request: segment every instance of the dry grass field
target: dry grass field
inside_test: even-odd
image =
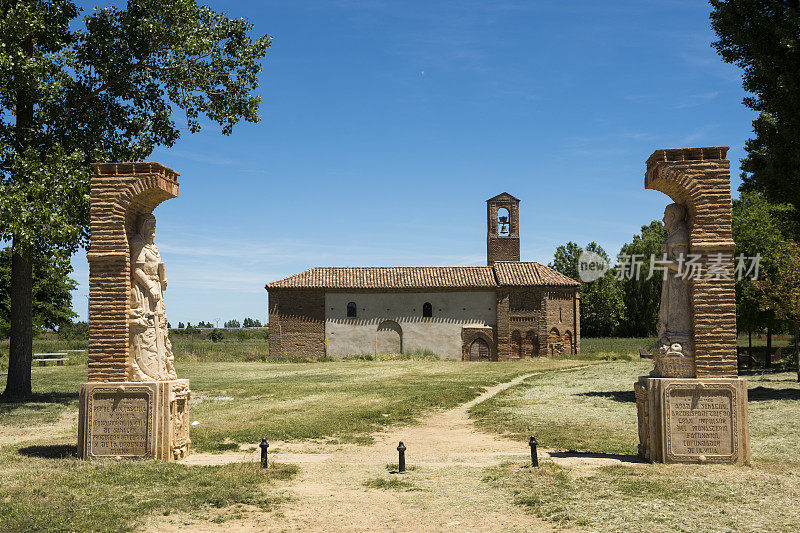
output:
[[[748,374],[752,459],[752,467],[717,466],[645,465],[636,463],[637,436],[635,399],[632,390],[634,379],[649,372],[652,362],[611,362],[570,372],[539,375],[472,408],[471,414],[481,428],[518,437],[536,435],[542,447],[556,451],[557,458],[622,456],[620,465],[575,468],[546,459],[538,471],[521,468],[522,463],[511,463],[495,468],[487,476],[487,482],[503,488],[518,504],[551,523],[572,527],[582,526],[594,531],[628,531],[634,523],[637,529],[683,531],[797,531],[800,520],[800,387],[794,373]]]
[[[36,395],[27,402],[0,403],[0,531],[116,531],[160,527],[176,531],[251,528],[271,524],[278,530],[309,530],[322,521],[335,529],[371,530],[456,527],[471,531],[495,523],[494,529],[625,531],[635,528],[677,531],[795,531],[800,519],[800,390],[793,373],[749,374],[752,467],[646,465],[636,462],[636,416],[632,382],[650,369],[650,361],[593,362],[566,360],[542,360],[506,363],[468,363],[405,358],[396,360],[293,363],[179,361],[179,374],[190,379],[196,396],[191,410],[194,463],[165,464],[146,461],[81,461],[75,458],[77,391],[87,372],[83,366],[33,368]],[[257,467],[255,445],[263,435],[273,443],[279,465],[265,472]],[[407,440],[409,473],[400,480],[388,474],[397,440]],[[527,469],[525,442],[534,433],[543,451],[542,469]],[[527,376],[521,383],[506,388],[500,385]],[[496,391],[471,406],[486,389]]]

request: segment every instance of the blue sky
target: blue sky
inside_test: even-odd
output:
[[[170,281],[165,298],[171,323],[250,317],[266,321],[267,294],[263,284],[314,266],[480,265],[485,263],[485,200],[505,190],[521,199],[521,250],[523,260],[551,261],[555,247],[568,241],[598,241],[612,256],[646,223],[661,216],[668,197],[643,188],[644,161],[657,148],[728,145],[735,190],[743,144],[750,135],[753,113],[743,106],[740,71],[722,62],[709,44],[715,39],[708,22],[709,6],[700,0],[624,1],[453,1],[395,2],[375,0],[212,2],[211,7],[253,21],[256,31],[275,37],[261,73],[261,123],[240,125],[229,138],[212,126],[193,136],[187,130],[175,148],[158,150],[151,158],[182,173],[180,197],[159,206],[157,240]],[[73,260],[78,287],[74,299],[75,310],[85,319],[89,283],[85,251]]]

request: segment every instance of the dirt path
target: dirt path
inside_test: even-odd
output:
[[[390,429],[373,435],[375,442],[368,446],[346,445],[327,446],[323,443],[275,443],[270,446],[270,460],[300,465],[300,473],[287,488],[286,494],[291,500],[272,513],[245,510],[242,516],[219,524],[189,519],[184,516],[170,517],[166,523],[163,516],[148,523],[146,527],[173,531],[184,530],[188,526],[195,531],[426,531],[454,528],[469,531],[551,531],[551,527],[512,503],[508,495],[483,482],[484,468],[507,460],[524,461],[530,457],[527,442],[515,441],[477,430],[467,415],[469,408],[540,372],[520,376],[511,381],[492,387],[473,400],[448,411],[437,413],[415,425]],[[189,464],[217,464],[244,460],[257,462],[259,451],[252,450],[222,454],[194,454],[184,461]],[[407,447],[406,459],[409,470],[405,475],[389,475],[386,464],[398,461],[396,447],[401,439]],[[399,479],[410,484],[409,491],[366,487],[365,481],[377,479]]]

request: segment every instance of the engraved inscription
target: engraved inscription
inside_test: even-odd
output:
[[[144,456],[148,454],[148,438],[151,423],[150,416],[150,395],[146,392],[94,392],[92,400],[90,447],[91,453],[96,456]]]
[[[668,391],[666,397],[669,452],[675,455],[710,456],[731,456],[734,452],[733,440],[735,432],[733,427],[734,419],[733,392],[729,389],[716,389],[676,388]]]

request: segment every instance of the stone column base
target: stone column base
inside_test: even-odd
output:
[[[78,456],[84,459],[102,457],[133,458],[152,458],[167,461],[180,459],[188,455],[190,442],[188,409],[191,395],[188,379],[148,382],[91,382],[81,384],[79,403],[79,419]]]
[[[637,407],[639,435],[639,455],[649,461],[667,463],[701,463],[748,464],[750,460],[750,448],[747,406],[748,397],[746,380],[739,378],[654,378],[643,376],[634,385]]]

